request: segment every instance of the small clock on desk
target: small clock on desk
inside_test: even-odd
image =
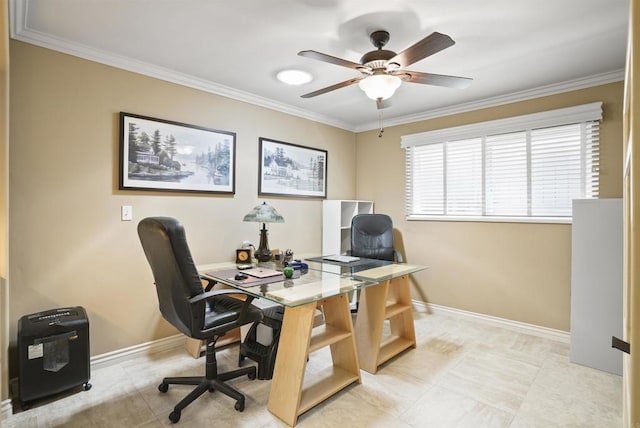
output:
[[[248,269],[252,267],[251,258],[251,248],[242,248],[236,250],[236,264],[238,269]]]

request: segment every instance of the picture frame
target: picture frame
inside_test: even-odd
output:
[[[267,138],[259,137],[259,162],[258,195],[265,195],[318,198],[326,198],[327,192],[327,151],[319,149],[284,142]]]
[[[120,112],[120,147],[119,190],[144,190],[170,192],[197,192],[227,194],[235,194],[236,133],[129,113]]]

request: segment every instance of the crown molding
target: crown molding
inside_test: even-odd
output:
[[[28,28],[26,24],[28,0],[10,0],[10,32],[11,38],[38,46],[158,79],[288,114],[357,133],[377,129],[379,125],[378,120],[355,126],[333,118],[272,100],[230,87],[212,82],[170,69],[157,66],[76,43]],[[624,80],[624,70],[616,70],[587,77],[549,85],[477,101],[448,106],[398,118],[385,120],[387,127],[415,122],[532,99]]]
[[[396,119],[385,120],[385,127],[395,126],[410,123],[467,112],[487,108],[553,95],[587,88],[625,80],[624,79],[624,69],[622,69],[586,77],[543,86],[500,96],[493,97],[482,100],[434,109]],[[380,128],[378,122],[369,122],[369,123],[356,127],[355,132],[362,132]]]
[[[11,0],[11,38],[24,42],[92,61],[184,86],[288,114],[354,132],[354,127],[346,122],[338,121],[332,118],[286,104],[278,102],[247,92],[199,78],[167,68],[154,65],[141,61],[107,52],[31,29],[26,26],[26,18],[27,0]]]

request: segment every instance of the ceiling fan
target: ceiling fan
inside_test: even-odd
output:
[[[377,49],[364,54],[358,63],[311,50],[300,51],[298,55],[353,69],[359,71],[364,76],[354,78],[302,95],[302,98],[310,98],[357,83],[368,97],[376,101],[379,109],[386,107],[383,101],[391,97],[403,81],[415,83],[457,88],[465,88],[472,82],[471,78],[460,77],[411,71],[404,68],[455,44],[453,40],[447,35],[434,32],[398,54],[389,50],[382,49],[387,43],[390,37],[389,32],[382,30],[372,32],[369,39]]]

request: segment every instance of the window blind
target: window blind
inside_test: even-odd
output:
[[[406,211],[408,219],[451,218],[484,218],[510,220],[533,219],[571,219],[571,199],[597,197],[599,189],[599,121],[601,117],[601,102],[587,105],[430,132],[402,137],[402,144],[406,151]],[[442,139],[447,136],[459,138]]]

